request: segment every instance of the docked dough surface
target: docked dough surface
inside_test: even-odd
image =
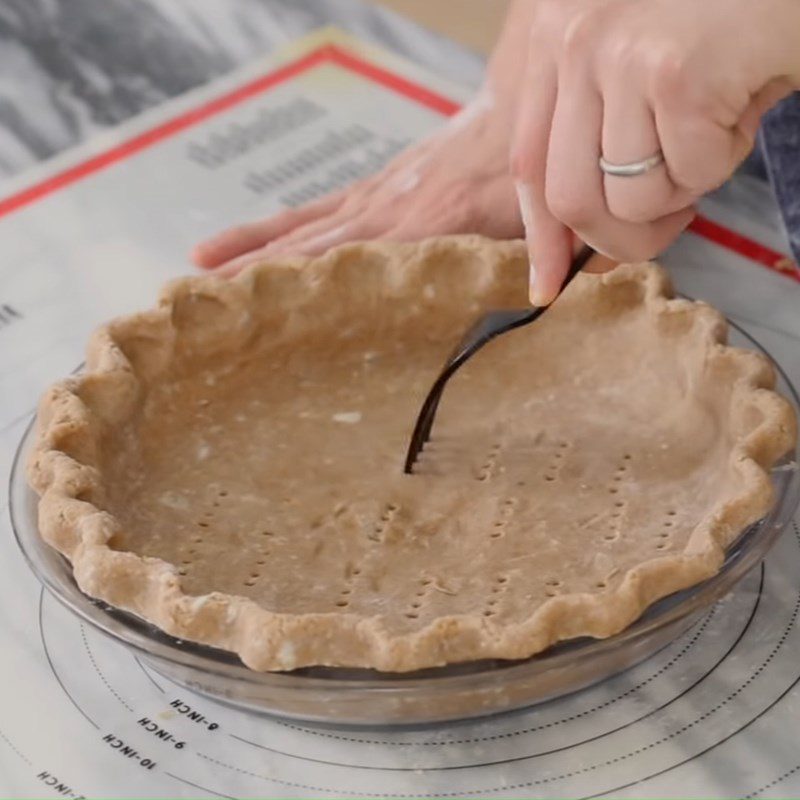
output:
[[[611,636],[635,619],[651,601],[714,574],[735,535],[768,510],[772,492],[766,470],[794,441],[794,421],[787,403],[771,391],[772,372],[761,356],[723,346],[724,324],[717,312],[702,304],[667,299],[665,276],[653,265],[624,266],[604,277],[581,275],[543,319],[490,344],[451,381],[415,475],[403,475],[402,462],[418,406],[452,345],[476,315],[489,308],[525,305],[524,250],[516,243],[494,243],[471,237],[408,245],[352,245],[306,265],[261,265],[227,285],[212,279],[187,279],[170,288],[159,311],[111,323],[94,341],[87,377],[62,384],[43,403],[40,448],[30,470],[37,489],[55,491],[59,471],[45,464],[61,453],[60,470],[89,468],[93,479],[81,503],[100,509],[105,532],[91,542],[43,514],[43,535],[73,558],[83,590],[141,614],[173,634],[234,650],[256,670],[322,664],[404,670],[484,657],[521,658],[574,635]],[[47,419],[55,403],[83,405],[85,437],[93,440],[91,456],[59,444]]]

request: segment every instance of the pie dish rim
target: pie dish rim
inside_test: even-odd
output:
[[[561,595],[542,605],[531,618],[546,606],[562,609],[539,624],[538,629],[511,638],[524,639],[526,651],[498,648],[498,628],[475,615],[441,618],[399,640],[386,638],[379,624],[363,624],[380,618],[341,614],[292,615],[272,613],[248,598],[212,592],[203,604],[181,590],[177,567],[160,560],[112,550],[107,544],[115,529],[112,516],[84,499],[98,480],[93,468],[67,454],[63,448],[74,448],[74,436],[91,429],[91,417],[77,393],[93,375],[115,392],[127,390],[123,384],[138,380],[130,363],[110,333],[110,325],[102,326],[91,340],[87,372],[56,384],[40,403],[37,444],[29,462],[28,477],[41,496],[39,510],[42,537],[71,560],[81,590],[150,621],[169,634],[233,651],[255,670],[289,670],[308,665],[329,664],[399,672],[485,658],[520,658],[540,652],[558,641],[573,638],[575,629],[603,639],[625,629],[655,600],[712,576],[723,563],[725,545],[719,543],[731,526],[740,530],[767,512],[773,494],[767,469],[796,442],[795,418],[790,403],[770,389],[772,369],[764,358],[720,343],[720,314],[704,304],[692,303],[693,313],[706,318],[710,357],[722,352],[740,362],[750,401],[771,413],[737,448],[738,461],[750,482],[750,504],[736,510],[737,517],[748,521],[734,525],[725,513],[707,530],[693,533],[685,552],[642,562],[625,574],[622,602],[619,589],[614,593],[615,613],[611,621],[603,608],[595,621],[590,615],[599,595]],[[343,246],[316,260],[257,264],[230,283],[245,287],[262,271],[289,268],[298,275],[335,272],[312,266],[378,252],[391,265],[406,261],[425,249],[492,250],[499,260],[519,251],[520,243],[491,243],[478,237],[447,237],[412,245],[360,244]],[[351,637],[356,644],[352,662],[330,661],[322,650],[298,657],[298,648],[308,644],[297,638],[314,636],[321,628]],[[199,285],[223,288],[224,283],[188,277],[171,284],[160,306],[168,315],[181,293]],[[662,276],[648,279],[645,302],[662,309],[668,304],[689,302],[667,298],[668,287]],[[467,642],[451,648],[447,637],[463,626],[469,635]],[[209,639],[208,629],[220,630],[222,617],[230,621],[223,640]],[[419,637],[423,635],[445,647],[421,647]],[[313,627],[291,625],[306,617],[315,617]],[[128,594],[118,591],[120,568],[127,573],[123,582]],[[624,268],[613,273],[610,281],[625,279]],[[215,616],[210,625],[204,615]]]

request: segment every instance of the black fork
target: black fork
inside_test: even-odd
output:
[[[516,310],[501,310],[488,312],[481,317],[468,329],[451,354],[439,376],[434,383],[423,403],[417,419],[405,460],[404,472],[410,475],[422,450],[429,439],[435,416],[442,394],[448,381],[459,368],[487,343],[499,335],[532,322],[541,316],[549,306]],[[582,269],[594,252],[589,246],[583,246],[574,259],[562,287],[561,292]]]

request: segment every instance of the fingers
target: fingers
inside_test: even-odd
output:
[[[605,204],[601,174],[598,165],[603,116],[602,101],[597,89],[589,80],[586,65],[579,53],[577,58],[562,59],[560,64],[558,94],[552,120],[545,179],[545,198],[550,212],[563,224],[597,250],[605,250],[607,246],[602,238],[611,220]],[[553,283],[557,292],[569,264],[564,264]]]
[[[315,252],[326,249],[347,240],[351,235],[354,228],[352,221],[360,219],[358,213],[340,213],[333,215],[297,228],[291,234],[273,241],[264,248],[264,254],[269,255],[284,253],[306,253]]]
[[[259,222],[236,227],[223,232],[198,245],[191,254],[192,261],[201,267],[211,269],[239,258],[292,234],[301,228],[316,221],[323,221],[343,208],[346,203],[358,203],[370,195],[376,186],[387,185],[397,176],[402,176],[402,170],[422,163],[430,146],[426,144],[422,144],[411,150],[401,153],[377,175],[366,178],[347,188],[296,209],[291,209]]]
[[[299,208],[287,210],[265,220],[231,228],[197,245],[191,254],[192,261],[202,268],[211,269],[244,254],[262,247],[271,241],[310,221],[335,212],[344,201],[345,197],[341,191]]]
[[[718,187],[727,180],[753,147],[753,135],[744,131],[736,124],[750,101],[748,95],[712,100],[714,93],[690,82],[677,65],[664,60],[655,72],[649,88],[659,139],[671,179],[678,186],[698,197]]]
[[[305,240],[291,247],[291,251],[304,255],[311,256],[320,255],[329,249],[345,242],[355,242],[381,238],[390,225],[390,218],[367,214],[331,228]]]
[[[328,249],[346,241],[352,241],[366,237],[357,235],[366,228],[359,219],[353,224],[335,217],[321,220],[299,229],[306,232],[301,235],[279,239],[264,246],[248,252],[226,263],[217,269],[216,273],[224,277],[232,277],[248,266],[276,256],[287,255],[315,255],[323,253]]]
[[[636,261],[652,257],[669,244],[692,219],[692,209],[665,210],[655,201],[652,211],[660,216],[637,223],[617,218],[607,207],[603,176],[599,164],[606,112],[603,93],[597,83],[585,43],[593,33],[593,26],[586,24],[572,31],[558,58],[558,86],[551,111],[540,100],[535,108],[540,121],[522,122],[519,129],[535,156],[527,166],[533,176],[530,213],[535,234],[532,248],[537,272],[533,302],[540,304],[552,301],[560,289],[571,258],[570,230],[596,250],[615,260]],[[658,150],[658,139],[649,117],[640,109],[633,121],[638,127],[617,145],[624,163],[626,148],[650,145],[651,150]],[[543,233],[540,222],[547,220],[549,239],[558,249],[558,256],[544,261],[538,253]],[[543,166],[541,135],[546,126],[541,115],[552,114]],[[673,199],[668,186],[661,183],[663,195],[657,200]],[[539,187],[544,187],[544,197],[536,192]],[[635,97],[637,91],[633,85],[630,94]],[[644,157],[638,152],[632,161]],[[628,180],[637,182],[642,176]]]
[[[790,81],[784,78],[770,80],[753,98],[739,121],[738,126],[747,140],[754,142],[764,113],[793,92],[794,88]]]
[[[642,160],[658,152],[661,148],[654,115],[643,94],[629,89],[622,80],[615,80],[606,87],[603,100],[602,156],[612,164],[626,164]],[[603,182],[606,205],[610,214],[618,219],[630,222],[646,222],[690,206],[696,198],[688,190],[675,186],[665,165],[663,164],[634,178],[604,175]]]
[[[693,216],[691,210],[682,209],[649,221],[635,223],[620,219],[613,215],[606,205],[603,174],[599,167],[600,146],[605,112],[601,95],[589,77],[589,71],[579,63],[573,67],[562,68],[559,78],[559,92],[553,119],[546,174],[546,200],[551,213],[599,252],[621,261],[640,261],[656,255],[686,226]],[[632,183],[640,181],[646,175],[626,179]]]
[[[376,238],[390,227],[391,214],[371,213],[358,206],[350,209],[343,207],[336,213],[297,228],[286,236],[275,240],[260,248],[249,252],[225,264],[216,271],[224,277],[231,277],[250,265],[272,257],[284,255],[320,255],[329,249],[345,242]]]
[[[532,38],[521,96],[521,104],[511,151],[511,169],[516,183],[520,212],[524,226],[530,265],[530,299],[533,305],[547,305],[556,297],[568,269],[571,256],[571,233],[549,210],[545,195],[545,182],[552,118],[557,98],[557,72],[543,38]]]
[[[351,236],[354,223],[370,215],[370,195],[352,197],[331,214],[297,227],[284,236],[277,238],[265,246],[264,253],[270,255],[281,253],[302,253],[326,249],[347,240]]]

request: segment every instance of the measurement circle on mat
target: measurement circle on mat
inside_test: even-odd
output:
[[[433,797],[474,796],[503,792],[535,796],[591,796],[642,784],[652,777],[682,767],[743,730],[771,708],[799,678],[800,670],[792,655],[800,602],[800,586],[786,596],[784,572],[769,565],[780,562],[800,567],[800,534],[792,527],[780,541],[764,567],[751,573],[733,594],[716,605],[684,635],[645,662],[597,686],[544,705],[494,718],[418,730],[376,731],[308,726],[229,709],[164,679],[130,653],[81,624],[47,595],[42,595],[41,632],[55,678],[88,723],[98,728],[99,757],[119,759],[119,770],[144,769],[155,776],[223,795],[231,784],[254,794],[282,795],[287,792],[356,797]],[[472,787],[458,792],[448,789],[457,775],[459,785]]]

